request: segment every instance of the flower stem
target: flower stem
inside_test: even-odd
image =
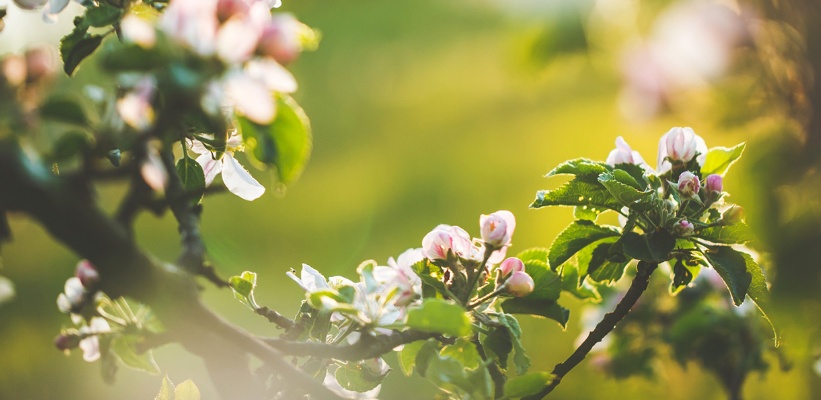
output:
[[[467,307],[470,298],[472,294],[475,289],[482,271],[485,269],[488,260],[495,249],[486,245],[485,250],[482,262],[478,268],[472,271],[472,274],[469,278],[468,283],[464,292],[463,296],[461,300],[462,304]]]

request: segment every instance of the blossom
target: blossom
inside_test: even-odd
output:
[[[165,187],[168,181],[168,173],[166,170],[158,150],[156,142],[150,142],[146,147],[146,155],[140,167],[140,173],[145,183],[153,190],[160,193],[164,192]]]
[[[723,180],[721,176],[717,174],[710,174],[705,179],[705,190],[710,194],[716,193],[717,194],[722,192],[723,188]]]
[[[472,245],[469,234],[463,229],[457,226],[453,226],[442,224],[436,227],[423,238],[422,245],[423,254],[430,260],[447,260],[450,254],[460,257],[467,258],[471,256]]]
[[[504,260],[499,266],[500,277],[506,277],[512,273],[520,271],[524,271],[525,267],[521,259],[515,257],[511,257]]]
[[[512,273],[509,279],[505,282],[504,286],[507,292],[508,293],[515,297],[523,297],[533,292],[535,286],[533,280],[530,275],[523,271],[517,271]]]
[[[742,207],[735,205],[733,205],[722,214],[722,220],[724,223],[729,225],[738,223],[742,221],[744,217],[744,211]]]
[[[144,48],[152,48],[156,42],[156,32],[153,26],[148,21],[133,14],[129,14],[123,18],[120,24],[123,40],[128,43],[133,43]]]
[[[480,220],[481,236],[485,245],[491,248],[498,249],[509,245],[516,223],[514,215],[509,211],[505,210],[501,210],[488,215],[481,215]]]
[[[100,279],[100,275],[92,264],[87,260],[82,260],[78,262],[76,269],[75,275],[81,282],[86,289],[90,289],[94,288]]]
[[[388,266],[378,266],[374,268],[374,277],[376,281],[384,285],[388,288],[396,288],[397,292],[394,304],[399,307],[405,307],[421,296],[422,290],[422,284],[421,280],[413,270],[411,266],[425,258],[420,247],[415,249],[409,249],[399,255],[397,259],[391,258],[388,261]]]
[[[657,171],[661,173],[668,171],[672,168],[671,160],[686,163],[691,161],[698,154],[696,160],[699,166],[703,166],[706,158],[707,150],[706,144],[700,136],[696,135],[692,128],[686,127],[675,127],[662,136],[659,142]]]
[[[93,317],[88,326],[80,329],[81,334],[90,335],[80,341],[79,346],[83,353],[83,359],[88,362],[92,362],[98,360],[100,357],[99,339],[98,335],[110,332],[111,330],[110,326],[105,319],[98,317]]]
[[[151,102],[155,92],[155,81],[151,76],[146,76],[139,79],[132,89],[121,98],[117,100],[116,109],[123,121],[130,126],[139,131],[144,131],[149,129],[152,125],[154,121],[154,111]]]
[[[697,195],[699,190],[700,186],[699,178],[695,175],[689,171],[685,171],[680,174],[677,185],[679,193],[683,198],[691,198]]]
[[[191,146],[191,150],[199,155],[196,160],[202,167],[205,177],[206,186],[210,185],[217,175],[221,173],[224,184],[229,191],[243,199],[250,201],[260,197],[266,189],[250,175],[245,168],[241,166],[234,156],[235,152],[244,150],[241,134],[234,130],[226,141],[225,151],[220,159],[215,159],[214,155],[205,146],[202,142],[195,140]]]
[[[623,163],[639,165],[644,165],[645,162],[642,156],[636,151],[632,150],[622,136],[618,136],[615,143],[616,148],[611,151],[606,159],[606,163],[612,166]]]
[[[264,27],[259,42],[257,51],[261,54],[272,58],[282,64],[287,64],[293,61],[303,49],[304,43],[309,37],[313,36],[313,31],[309,28],[297,20],[293,15],[285,13],[272,17],[271,23]]]
[[[694,225],[686,219],[683,219],[677,223],[673,228],[675,234],[680,237],[684,237],[691,236],[694,232]]]
[[[69,313],[82,307],[85,301],[86,290],[79,278],[75,277],[70,277],[66,282],[64,286],[64,291],[58,296],[57,301],[58,309],[64,313]]]

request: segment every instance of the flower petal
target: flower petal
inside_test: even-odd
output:
[[[210,185],[218,174],[222,171],[222,161],[219,160],[215,160],[210,152],[205,153],[200,155],[196,160],[202,168],[204,173],[206,186],[210,186]]]
[[[275,61],[270,59],[258,59],[247,63],[246,70],[248,75],[263,82],[268,89],[275,92],[292,93],[296,91],[298,87],[296,80],[291,72]]]
[[[227,153],[223,155],[223,168],[222,172],[223,180],[228,190],[243,199],[250,201],[260,197],[266,189],[254,179],[237,161],[232,155]]]
[[[265,87],[262,83],[244,74],[234,74],[226,80],[226,90],[228,97],[233,101],[235,109],[254,122],[264,125],[270,123],[274,119],[276,112],[276,106],[272,95]]]

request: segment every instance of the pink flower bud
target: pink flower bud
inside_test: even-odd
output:
[[[678,182],[678,190],[680,194],[683,198],[690,198],[694,197],[698,193],[700,186],[699,178],[695,175],[689,171],[685,171],[680,174]]]
[[[525,269],[524,263],[519,258],[511,257],[504,260],[499,266],[500,276],[506,277],[512,273],[517,272],[524,271]]]
[[[220,22],[221,23],[226,21],[236,14],[247,14],[249,10],[248,4],[243,0],[218,0],[216,7],[217,7],[217,17]]]
[[[707,149],[706,144],[702,138],[694,133],[691,127],[675,127],[662,136],[659,142],[658,159],[658,168],[659,172],[664,172],[670,169],[671,165],[670,161],[665,161],[668,156],[671,160],[686,163],[691,161],[698,153],[697,163],[703,167],[706,157]]]
[[[606,160],[606,163],[612,166],[625,163],[639,165],[645,164],[645,162],[641,155],[636,151],[633,151],[631,148],[623,138],[620,136],[615,140],[616,148],[610,152]]]
[[[683,219],[676,224],[673,229],[674,230],[674,234],[680,237],[684,237],[691,236],[694,232],[694,225],[686,219]]]
[[[54,340],[55,347],[63,351],[72,349],[77,347],[80,343],[80,339],[78,335],[66,334],[65,333],[57,336]]]
[[[708,194],[721,193],[723,189],[723,180],[721,176],[716,174],[711,174],[705,178],[705,188]]]
[[[499,248],[509,245],[515,226],[515,216],[509,211],[505,210],[501,210],[488,215],[481,215],[480,219],[481,235],[484,242],[488,247]]]
[[[505,283],[505,288],[508,293],[515,297],[523,297],[533,292],[535,286],[532,278],[525,271],[515,271]]]
[[[722,219],[724,223],[728,225],[735,224],[741,222],[744,218],[744,211],[742,207],[734,205],[722,214]]]
[[[430,260],[447,260],[449,251],[456,256],[465,257],[469,257],[471,250],[471,243],[469,234],[461,228],[442,224],[436,227],[423,238],[422,245],[423,254]]]
[[[95,288],[100,279],[99,273],[98,273],[93,265],[87,260],[81,260],[77,265],[75,275],[80,281],[85,288],[90,290]]]
[[[281,64],[287,64],[296,59],[302,49],[302,31],[306,29],[296,18],[289,14],[280,14],[273,17],[271,22],[264,27],[258,45],[258,52],[263,55],[268,56],[272,58]]]

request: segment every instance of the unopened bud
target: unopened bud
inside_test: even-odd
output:
[[[709,195],[718,194],[723,191],[723,178],[719,175],[715,174],[711,174],[705,178],[705,189]]]
[[[512,273],[517,272],[524,271],[525,269],[524,263],[519,258],[511,257],[504,260],[499,266],[499,272],[501,277],[506,277]]]
[[[696,196],[699,190],[700,186],[700,182],[698,177],[689,171],[685,171],[680,174],[677,185],[679,193],[682,197],[688,199]]]
[[[481,215],[480,219],[481,237],[486,246],[497,249],[505,246],[509,244],[516,224],[514,215],[509,211],[505,210],[501,210],[488,215]]]
[[[735,224],[741,222],[744,218],[744,211],[742,207],[734,205],[722,214],[722,220],[726,225],[730,225]]]
[[[691,236],[694,232],[694,225],[686,219],[683,219],[676,224],[673,229],[676,236],[683,237]]]
[[[303,31],[310,28],[305,27],[295,18],[289,14],[281,14],[273,17],[271,23],[264,27],[259,41],[258,48],[259,53],[272,58],[281,64],[287,64],[296,59],[303,47]]]
[[[535,285],[533,279],[525,271],[517,271],[512,273],[509,279],[505,283],[505,290],[511,295],[515,297],[523,297],[533,292]]]
[[[75,275],[80,281],[85,288],[89,290],[93,290],[96,286],[100,279],[99,273],[98,273],[93,265],[87,260],[81,260],[77,265]]]
[[[63,333],[55,337],[54,341],[55,347],[63,351],[72,349],[78,347],[80,342],[80,338],[78,335],[74,334]]]

